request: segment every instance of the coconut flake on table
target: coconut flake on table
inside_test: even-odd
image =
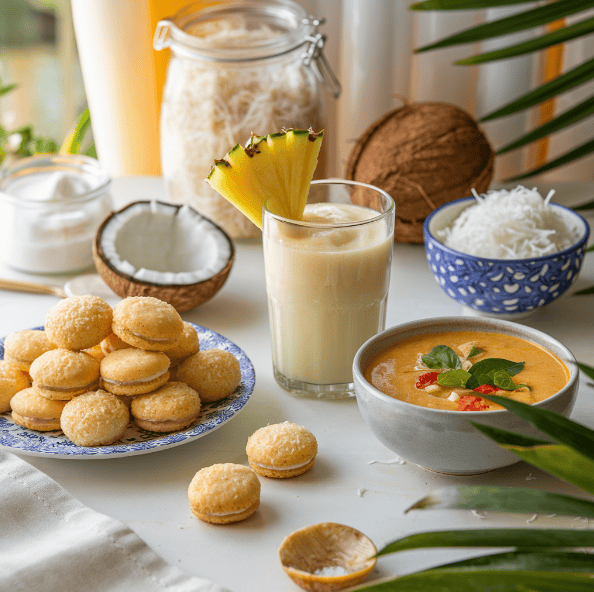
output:
[[[519,259],[546,256],[571,247],[580,237],[579,229],[568,220],[559,209],[550,207],[549,203],[555,191],[551,190],[544,199],[537,190],[519,186],[511,190],[492,190],[480,195],[473,189],[476,203],[463,211],[451,225],[437,232],[438,238],[448,247],[470,255],[495,259]]]

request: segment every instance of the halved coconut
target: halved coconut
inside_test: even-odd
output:
[[[186,311],[206,302],[216,294],[226,281],[234,260],[235,252],[231,239],[219,226],[187,205],[175,205],[154,201],[137,201],[106,217],[97,231],[93,245],[93,259],[98,272],[115,293],[122,297],[135,296],[153,296],[171,304],[180,312]]]

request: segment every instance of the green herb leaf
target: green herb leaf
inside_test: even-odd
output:
[[[489,376],[492,376],[493,381],[493,385],[503,390],[510,391],[518,389],[525,387],[530,388],[525,384],[517,384],[513,382],[510,375],[507,371],[503,370],[496,370],[489,372]]]
[[[495,395],[483,395],[483,397],[501,405],[559,443],[569,446],[594,461],[594,431],[555,412],[519,402],[509,398]]]
[[[594,530],[503,528],[484,529],[467,529],[444,531],[426,532],[410,535],[390,543],[376,554],[380,556],[401,551],[425,548],[463,547],[467,548],[482,547],[509,547],[521,549],[535,548],[556,548],[587,547],[594,546]]]
[[[17,85],[13,83],[14,84],[3,85],[5,86],[0,86],[0,96],[2,96],[10,92],[14,89],[15,89]]]
[[[449,370],[445,372],[440,373],[437,378],[437,383],[442,386],[449,387],[460,387],[464,388],[468,379],[471,377],[471,374],[462,369],[458,369],[454,370]]]
[[[470,486],[462,485],[437,489],[418,501],[405,511],[433,509],[460,509],[501,512],[548,514],[594,518],[594,502],[567,495],[558,494],[537,489],[487,486]],[[594,568],[594,556],[592,560]]]
[[[457,369],[462,367],[461,361],[458,355],[449,347],[445,345],[438,345],[431,350],[429,354],[422,356],[423,363],[430,369]]]
[[[593,201],[577,206],[576,205],[573,209],[577,211],[584,210],[589,210],[594,209],[594,199]],[[588,251],[594,250],[594,244],[589,247],[589,248],[585,250]]]
[[[438,570],[434,569],[400,577],[394,580],[357,588],[358,592],[404,592],[439,591],[474,592],[478,591],[503,592],[592,592],[593,581],[590,575],[583,575],[568,573],[528,571],[482,570],[470,571],[465,568],[458,569]]]
[[[592,287],[580,290],[575,292],[574,295],[586,295],[593,294],[594,292],[594,286],[592,286]]]
[[[505,370],[510,376],[514,376],[523,370],[525,362],[515,362],[499,358],[487,358],[480,361],[473,365],[469,370],[472,375],[477,376],[483,375],[495,370]]]
[[[474,357],[474,356],[478,355],[483,352],[483,350],[475,346],[472,346],[472,348],[467,357],[468,358]]]

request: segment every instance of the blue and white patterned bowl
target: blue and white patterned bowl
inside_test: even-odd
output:
[[[464,209],[476,201],[471,197],[451,202],[440,207],[426,218],[423,229],[425,249],[430,267],[437,282],[450,297],[479,315],[513,320],[527,316],[561,296],[576,279],[581,267],[590,230],[584,218],[572,210],[558,204],[549,204],[580,230],[580,238],[575,245],[558,253],[541,257],[511,260],[491,259],[469,255],[446,247],[437,237],[437,232],[450,225]]]
[[[191,442],[207,435],[236,417],[246,404],[255,386],[255,371],[250,359],[238,346],[223,336],[205,327],[190,323],[198,332],[201,350],[212,349],[222,349],[234,355],[240,364],[241,376],[241,383],[231,395],[221,400],[205,404],[201,408],[199,417],[189,426],[183,430],[169,433],[147,432],[131,422],[120,440],[111,445],[95,447],[79,447],[67,439],[61,431],[53,432],[39,432],[27,429],[13,422],[10,413],[0,414],[0,449],[27,455],[55,458],[81,460],[118,458],[155,452]],[[0,338],[0,360],[4,357],[4,338]],[[39,330],[44,327],[34,327]]]

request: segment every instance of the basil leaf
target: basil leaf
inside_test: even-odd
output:
[[[488,373],[494,370],[505,370],[511,377],[517,374],[523,369],[525,362],[518,362],[520,363],[498,358],[488,358],[478,362],[471,367],[469,371],[473,376],[477,376]]]
[[[437,383],[442,386],[451,387],[465,387],[467,380],[471,377],[470,373],[469,373],[462,369],[457,369],[453,370],[449,370],[446,372],[440,373],[437,378]]]
[[[510,374],[504,370],[494,370],[488,374],[493,376],[493,384],[499,388],[510,391],[518,389],[522,387],[529,387],[525,384],[515,384],[511,378]]]
[[[431,350],[429,354],[422,356],[423,363],[430,369],[457,369],[462,367],[460,359],[456,353],[449,347],[445,345],[438,345]]]
[[[467,357],[467,359],[475,356],[483,352],[483,350],[475,346],[472,346],[472,348]]]
[[[471,376],[468,380],[466,384],[466,388],[473,390],[480,386],[484,384],[492,384],[492,377],[486,374],[481,374],[477,375],[471,374]]]

